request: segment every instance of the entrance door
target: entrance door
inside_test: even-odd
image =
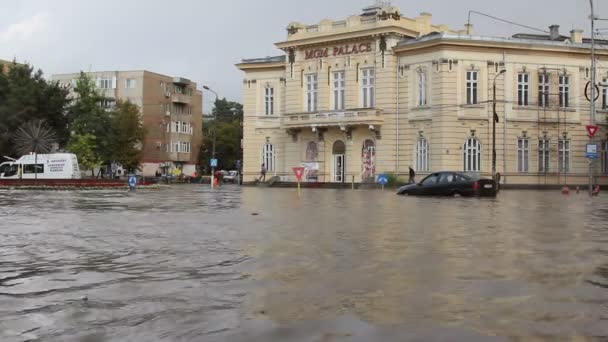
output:
[[[344,180],[345,162],[345,155],[334,155],[334,167],[333,174],[334,182],[340,183],[344,183],[345,179]]]
[[[344,183],[345,179],[346,161],[345,162],[346,148],[345,143],[339,140],[333,144],[332,152],[333,156],[333,182]]]

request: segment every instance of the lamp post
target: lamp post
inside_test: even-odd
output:
[[[496,97],[496,81],[499,76],[503,75],[507,70],[503,69],[494,77],[493,84],[493,104],[492,137],[492,178],[494,181],[495,190],[497,186],[496,171],[496,124],[499,120],[499,118],[496,109],[497,104]]]
[[[205,84],[202,88],[214,94],[216,98],[215,102],[216,110],[214,114],[213,113],[214,121],[215,122],[217,118],[217,116],[216,118],[217,110],[217,103],[219,99],[219,97],[217,93],[206,85]],[[214,127],[213,131],[212,146],[212,159],[215,159],[216,153],[216,130]],[[211,170],[211,187],[213,190],[214,186],[214,180],[215,166],[212,165]]]
[[[595,45],[595,21],[597,18],[595,17],[594,6],[593,0],[590,0],[591,16],[590,15],[591,23],[591,93],[590,116],[590,125],[594,126],[595,124],[596,106],[595,108],[596,94],[595,92],[596,88],[596,68]],[[589,161],[589,195],[592,196],[593,194],[594,172],[594,162],[591,158]],[[589,144],[594,144],[595,140],[594,137],[590,136]]]

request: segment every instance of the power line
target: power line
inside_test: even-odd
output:
[[[550,33],[547,31],[543,30],[529,26],[522,24],[517,23],[509,20],[503,19],[487,14],[475,11],[470,10],[468,14],[468,20],[467,22],[469,26],[471,22],[471,15],[472,13],[480,15],[499,21],[524,28],[544,33]]]

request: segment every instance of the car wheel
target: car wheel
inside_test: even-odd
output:
[[[458,191],[453,191],[452,194],[453,197],[462,197],[462,194]]]

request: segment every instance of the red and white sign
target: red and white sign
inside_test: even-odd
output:
[[[295,167],[294,166],[293,171],[299,183],[300,182],[301,182],[304,175],[305,169],[304,167]]]
[[[591,125],[587,125],[586,128],[591,138],[594,138],[598,131],[599,131],[599,127],[597,126]]]

